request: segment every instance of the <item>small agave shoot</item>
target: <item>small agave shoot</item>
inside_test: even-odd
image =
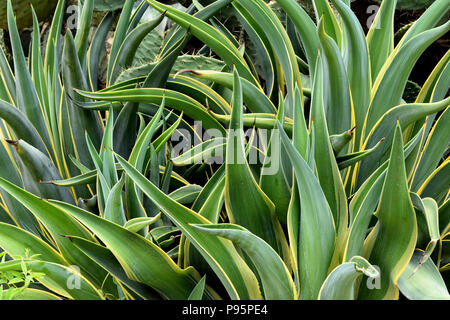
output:
[[[82,1],[78,30],[64,30],[64,0],[58,2],[44,47],[41,42],[38,16],[33,13],[33,33],[29,52],[22,47],[11,0],[7,1],[7,18],[13,61],[10,65],[3,50],[0,54],[0,162],[0,247],[3,252],[0,273],[6,275],[23,272],[23,288],[1,288],[0,297],[95,300],[136,299],[330,300],[383,299],[450,299],[448,288],[450,215],[449,210],[449,91],[450,52],[442,57],[413,98],[404,99],[407,84],[423,52],[450,30],[448,0],[435,0],[396,42],[393,23],[397,1],[383,0],[371,29],[365,34],[348,0],[315,0],[311,17],[296,0],[276,0],[276,5],[260,0],[193,1],[184,13],[160,1],[144,0],[135,10],[133,0],[108,12],[90,36],[93,11],[102,10],[94,0]],[[224,11],[240,24],[238,35],[220,17]],[[165,16],[173,22],[163,36],[154,33]],[[140,21],[149,6],[161,14],[151,21]],[[105,54],[109,31],[114,33],[110,50]],[[100,68],[100,57],[107,56],[105,75]],[[149,57],[141,56],[142,48],[149,48]],[[106,87],[99,86],[99,78],[106,79]],[[31,281],[40,283],[38,287],[28,288]]]

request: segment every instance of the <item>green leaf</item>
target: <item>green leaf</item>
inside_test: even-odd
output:
[[[86,60],[86,54],[88,46],[90,30],[94,11],[94,4],[95,0],[85,0],[83,5],[81,8],[81,13],[79,17],[75,39],[75,44],[77,48],[78,56],[81,65],[85,67]]]
[[[450,142],[450,138],[448,134],[448,129],[450,125],[450,108],[447,107],[434,124],[430,133],[420,154],[417,162],[411,189],[416,192],[433,172],[444,156]],[[446,105],[450,106],[450,99]]]
[[[290,198],[291,188],[290,184],[291,176],[285,173],[287,170],[292,171],[292,170],[289,164],[286,169],[283,165],[284,159],[280,151],[281,145],[280,136],[276,129],[269,131],[270,135],[267,149],[260,175],[259,182],[261,189],[269,198],[273,203],[275,207],[275,213],[282,225],[287,225],[287,214]],[[285,106],[283,97],[280,92],[278,112],[277,118],[282,122],[285,114]],[[302,108],[300,100],[299,105],[294,105],[294,108]],[[296,91],[297,93],[298,88],[297,86]]]
[[[376,209],[383,186],[385,178],[386,170],[388,166],[389,160],[387,160],[369,176],[353,196],[349,204],[350,224],[349,234],[347,240],[346,248],[344,254],[344,261],[348,261],[354,256],[363,254],[363,246],[372,216]],[[404,155],[406,159],[410,156],[413,150],[420,142],[421,135],[419,134],[404,147]]]
[[[338,266],[329,274],[322,287],[319,294],[319,300],[356,300],[356,287],[358,282],[362,277],[363,274],[372,278],[376,278],[379,277],[379,272],[365,259],[359,256],[355,256],[349,261],[351,262],[344,263]]]
[[[336,249],[335,256],[340,258],[342,245],[347,233],[347,222],[348,218],[347,201],[343,183],[331,144],[325,114],[324,95],[323,83],[324,77],[322,61],[317,61],[313,86],[313,93],[311,103],[311,122],[310,127],[314,127],[315,133],[314,154],[317,171],[317,176],[322,190],[333,216],[334,224],[336,228]]]
[[[257,280],[255,276],[239,255],[230,242],[220,240],[215,237],[201,233],[188,224],[206,224],[210,222],[196,213],[173,200],[161,191],[121,157],[116,155],[119,162],[125,170],[127,174],[144,192],[148,197],[158,205],[161,209],[183,233],[202,255],[220,279],[232,299],[256,299],[261,298]]]
[[[149,218],[147,217],[139,218],[135,218],[130,220],[125,223],[124,228],[132,232],[137,232],[144,228],[149,226],[153,224],[160,219],[161,214],[160,213],[154,217]]]
[[[298,263],[300,282],[300,299],[310,300],[317,299],[320,288],[328,273],[328,271],[334,251],[336,232],[332,213],[319,183],[312,170],[292,144],[278,123],[278,128],[281,134],[281,140],[285,150],[291,160],[294,170],[300,198],[301,212],[299,223]]]
[[[283,75],[284,83],[287,88],[287,93],[290,98],[293,98],[295,85],[297,85],[301,88],[300,72],[298,66],[294,49],[285,28],[279,19],[266,2],[258,0],[234,0],[237,2],[250,13],[261,27],[271,45],[274,54],[279,64],[277,67],[278,73]],[[238,68],[239,74],[246,78],[244,73]],[[277,79],[281,83],[282,79]]]
[[[0,117],[7,122],[9,127],[13,130],[17,138],[27,141],[30,144],[44,153],[47,153],[47,150],[39,134],[31,122],[27,118],[19,109],[8,103],[4,101],[0,100]]]
[[[44,274],[38,279],[43,285],[52,291],[66,298],[77,300],[103,300],[104,298],[100,291],[95,288],[93,284],[89,282],[86,278],[82,276],[76,268],[66,266],[50,262],[35,260],[24,260],[20,261],[11,261],[0,265],[0,273],[9,270],[22,271],[22,267],[21,262],[23,261],[32,272]]]
[[[353,129],[348,130],[344,131],[346,132],[330,135],[330,140],[333,150],[336,155],[340,153],[344,148],[346,146],[347,146],[354,136],[354,129]]]
[[[182,12],[171,7],[163,4],[154,0],[147,0],[151,5],[152,7],[161,12],[166,12],[167,17],[176,22],[180,26],[186,29],[203,42],[215,52],[230,66],[236,65],[242,76],[254,84],[259,86],[259,84],[251,73],[243,57],[229,39],[216,29],[198,18]]]
[[[195,120],[202,121],[202,125],[206,129],[214,128],[224,132],[223,126],[209,114],[205,107],[197,101],[186,95],[172,90],[157,88],[141,88],[137,89],[132,89],[101,93],[100,92],[94,93],[80,91],[80,94],[89,98],[98,100],[120,102],[141,102],[139,111],[143,113],[151,114],[148,104],[153,104],[160,105],[163,99],[165,99],[166,105],[176,110],[181,111],[190,118]]]
[[[366,134],[370,132],[380,117],[392,108],[400,103],[401,98],[409,76],[414,66],[421,55],[431,44],[450,30],[450,21],[440,27],[435,28],[424,32],[414,37],[398,50],[393,52],[381,71],[373,85],[372,91],[373,97],[367,115],[364,131]]]
[[[442,204],[448,196],[448,191],[450,187],[450,174],[449,176],[450,168],[450,157],[447,157],[431,175],[427,179],[417,192],[422,197],[427,197],[435,199],[438,204]]]
[[[69,97],[67,103],[68,123],[62,125],[67,125],[69,130],[63,133],[68,133],[68,136],[64,136],[64,142],[68,145],[74,144],[78,159],[84,164],[88,166],[92,166],[92,161],[87,148],[85,137],[85,132],[87,132],[90,138],[93,139],[94,145],[98,148],[103,135],[102,124],[98,113],[94,111],[82,109],[71,100],[78,99],[83,99],[74,90],[79,89],[87,90],[88,86],[81,66],[79,62],[73,37],[69,30],[64,37],[64,46],[62,64],[62,68],[63,82],[65,87],[66,95]]]
[[[317,60],[317,56],[319,45],[319,39],[316,31],[316,27],[313,21],[305,10],[301,6],[301,5],[294,0],[277,0],[277,2],[284,10],[291,19],[295,26],[297,31],[300,36],[305,52],[310,70],[315,70],[315,64]]]
[[[110,53],[110,57],[107,70],[107,85],[112,84],[111,78],[112,76],[113,68],[121,47],[127,35],[127,31],[130,23],[130,19],[135,1],[133,0],[126,0],[123,6],[120,16],[119,20],[116,27]]]
[[[361,141],[363,130],[363,124],[369,107],[371,95],[371,82],[369,54],[366,41],[362,27],[358,19],[351,9],[349,5],[345,5],[342,1],[338,0],[331,1],[339,13],[343,24],[345,39],[346,43],[344,47],[344,59],[346,66],[352,101],[356,126],[355,139],[355,150],[358,150]]]
[[[341,48],[342,32],[338,23],[336,15],[334,13],[329,1],[325,0],[313,0],[313,4],[316,17],[316,21],[319,21],[320,19],[324,19],[324,23],[326,32]],[[332,3],[337,7],[338,7],[338,4]]]
[[[325,32],[323,20],[319,20],[318,33],[323,54],[320,55],[323,61],[323,63],[318,72],[322,72],[322,67],[325,72],[319,77],[325,80],[325,89],[319,89],[323,92],[324,108],[326,116],[328,132],[330,135],[337,134],[349,129],[353,126],[352,119],[352,99],[350,95],[350,90],[344,63],[338,47],[332,38],[328,36]],[[313,88],[313,98],[315,94],[314,90],[318,88]],[[316,71],[314,78],[318,76]],[[312,119],[316,120],[314,115]],[[318,68],[317,63],[315,68]]]
[[[357,152],[336,157],[336,160],[338,164],[340,170],[342,170],[349,166],[350,166],[362,160],[370,155],[377,150],[378,147],[383,143],[384,139],[381,139],[374,147],[370,149]]]
[[[258,271],[263,286],[265,299],[270,300],[291,300],[296,299],[295,287],[288,269],[279,255],[273,249],[273,248],[262,239],[241,226],[230,224],[212,224],[207,225],[191,225],[195,228],[203,232],[213,235],[225,238],[232,241],[248,255]]]
[[[243,103],[241,79],[235,70],[232,111],[227,141],[226,159],[225,164],[226,169],[225,176],[225,205],[228,216],[231,222],[238,224],[248,229],[253,233],[263,239],[268,243],[280,254],[282,254],[285,240],[281,230],[281,226],[275,215],[273,203],[261,189],[252,173],[246,158],[245,151],[242,113]],[[242,197],[243,193],[247,196]]]
[[[399,288],[402,294],[411,300],[450,300],[450,295],[443,279],[438,269],[430,258],[419,268],[420,261],[423,254],[421,251],[416,251],[412,257],[411,260],[405,270],[400,277],[398,283]]]
[[[200,186],[195,184],[191,184],[182,187],[170,193],[169,196],[173,199],[182,204],[186,204],[193,203],[196,199],[203,188]]]
[[[204,294],[205,286],[206,276],[203,276],[202,278],[195,287],[189,296],[187,300],[202,300]]]
[[[107,220],[115,223],[120,225],[124,225],[126,221],[123,199],[123,194],[122,190],[125,183],[124,176],[121,180],[114,185],[111,189],[105,204],[104,216],[103,217]]]
[[[381,118],[370,132],[363,146],[365,149],[374,147],[380,140],[384,138],[384,143],[374,152],[361,162],[358,175],[358,180],[359,184],[367,178],[369,174],[383,162],[388,159],[389,152],[391,148],[391,141],[393,141],[394,131],[394,127],[397,120],[399,121],[402,128],[405,128],[416,121],[423,118],[428,115],[438,112],[449,106],[450,98],[434,103],[424,104],[420,103],[414,104],[405,104],[394,107]]]
[[[406,43],[417,35],[436,26],[446,15],[450,9],[446,0],[436,0],[414,23],[408,31],[403,37],[397,47],[403,47]]]
[[[94,240],[92,235],[77,221],[69,215],[46,201],[41,199],[14,185],[4,179],[0,178],[0,187],[10,194],[35,215],[43,224],[47,229],[57,245],[58,249],[61,253],[66,261],[73,265],[79,266],[83,274],[100,287],[103,282],[106,275],[104,271],[94,264],[92,260],[73,246],[71,242],[60,235],[68,234],[77,236],[88,239]]]
[[[367,44],[369,51],[371,70],[371,75],[373,82],[377,78],[378,74],[394,49],[394,19],[397,0],[393,0],[391,1],[383,1],[367,35]]]
[[[14,300],[28,301],[33,300],[37,300],[41,301],[46,300],[62,300],[61,298],[55,295],[45,291],[36,289],[28,288],[27,288],[19,294],[18,295],[14,297]]]
[[[194,164],[199,164],[217,156],[224,156],[225,147],[226,143],[226,138],[221,137],[217,137],[203,142],[184,152],[180,155],[170,160],[176,166],[184,166]]]
[[[161,15],[149,21],[143,23],[138,26],[127,35],[120,47],[114,60],[109,63],[113,66],[112,67],[109,80],[111,84],[114,83],[117,77],[122,70],[127,68],[131,66],[135,55],[138,48],[145,37],[156,27],[160,24],[164,17],[164,14]]]
[[[260,89],[247,80],[242,77],[241,81],[243,88],[243,98],[244,102],[251,112],[256,113],[275,113],[276,109],[272,102],[268,98],[261,89]],[[233,74],[215,71],[189,70],[192,75],[201,79],[205,79],[221,85],[229,89],[233,89]]]
[[[109,249],[90,241],[77,237],[72,237],[68,237],[74,244],[78,248],[82,251],[98,264],[124,284],[134,292],[136,292],[141,298],[152,300],[160,300],[161,296],[150,287],[142,283],[131,280],[128,278],[120,263]]]
[[[66,5],[66,0],[59,0],[54,12],[53,19],[49,30],[45,53],[44,68],[46,77],[52,79],[57,72],[57,69],[53,66],[58,65],[55,61],[59,61],[58,54],[56,48],[60,48],[60,44],[61,40],[60,38],[62,26]]]
[[[87,54],[87,60],[86,62],[88,71],[89,79],[90,86],[93,91],[96,91],[98,87],[98,81],[100,66],[100,62],[102,54],[106,51],[105,43],[109,32],[113,24],[115,17],[113,13],[108,13],[102,20],[94,34],[89,48]]]
[[[16,152],[22,161],[28,172],[32,180],[31,185],[24,183],[26,188],[32,190],[35,186],[42,197],[61,199],[70,203],[74,203],[73,197],[69,190],[59,188],[53,185],[45,184],[41,184],[42,181],[56,180],[61,179],[61,177],[58,170],[50,159],[46,155],[23,140],[17,141],[7,141],[14,146]]]
[[[254,64],[258,74],[265,80],[265,91],[268,97],[272,96],[274,92],[274,88],[276,87],[276,73],[275,58],[270,41],[267,39],[266,35],[262,29],[262,25],[257,23],[254,17],[244,8],[237,1],[233,1],[232,4],[236,17],[242,26],[250,40],[248,44],[246,42],[245,54],[251,58]],[[239,43],[237,43],[237,44],[239,48]]]
[[[81,222],[94,232],[97,237],[109,248],[121,265],[130,279],[136,281],[149,285],[167,298],[172,299],[186,299],[197,282],[199,277],[196,271],[191,268],[183,270],[178,267],[159,247],[141,236],[122,227],[92,214],[81,209],[58,201],[52,201],[52,204],[69,214]],[[134,243],[131,248],[129,243]]]
[[[427,226],[429,241],[425,251],[420,261],[419,267],[428,259],[429,259],[441,237],[439,230],[439,211],[438,206],[435,200],[431,198],[427,198],[421,199],[416,193],[411,193],[411,198],[413,205],[421,211],[425,218]]]
[[[397,283],[398,279],[408,264],[413,254],[417,238],[417,224],[415,212],[410,199],[407,181],[403,149],[402,133],[399,122],[397,125],[389,163],[379,205],[376,214],[378,221],[375,227],[368,237],[373,239],[375,243],[371,251],[369,259],[373,265],[379,266],[380,270],[380,282],[381,288],[378,290],[371,290],[364,285],[360,286],[359,298],[366,299],[394,299],[398,298],[398,292]],[[396,190],[395,194],[392,190]]]
[[[0,247],[11,255],[25,257],[28,251],[28,255],[38,255],[39,260],[50,262],[52,262],[63,265],[69,265],[59,253],[44,241],[32,234],[15,226],[3,223],[0,223]]]
[[[213,223],[217,223],[219,220],[219,215],[221,211],[223,204],[224,200],[225,180],[225,167],[226,166],[222,165],[207,182],[193,204],[192,209]]]
[[[50,143],[48,129],[46,125],[43,107],[40,103],[28,69],[23,50],[19,33],[15,21],[13,9],[10,1],[7,2],[7,11],[9,31],[14,63],[16,86],[17,103],[18,107],[27,117],[34,126],[43,140],[46,146],[50,147]]]

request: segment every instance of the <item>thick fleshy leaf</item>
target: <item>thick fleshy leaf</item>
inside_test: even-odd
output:
[[[414,206],[416,208],[423,214],[426,222],[428,234],[422,235],[422,230],[419,230],[418,238],[424,239],[428,240],[426,248],[420,261],[420,266],[428,260],[433,252],[437,244],[441,237],[439,230],[439,209],[437,204],[435,200],[431,198],[427,198],[421,199],[416,193],[411,193],[411,199]],[[420,221],[423,221],[423,219],[418,219],[419,226],[420,228]],[[421,245],[425,245],[421,243],[418,243],[418,246]]]
[[[65,238],[60,235],[68,234],[77,236],[95,241],[90,233],[76,220],[66,213],[60,210],[46,201],[41,199],[3,179],[0,179],[0,187],[16,199],[35,215],[45,226],[56,243],[58,249],[61,253],[66,261],[73,265],[78,265],[82,273],[97,285],[102,285],[107,274],[88,257]]]
[[[381,194],[385,178],[386,170],[388,166],[389,160],[387,160],[369,177],[353,196],[349,204],[350,226],[344,256],[344,261],[349,261],[353,256],[360,255],[363,253],[364,240],[366,237],[370,222],[375,211],[379,200],[379,195]],[[420,143],[420,133],[415,138],[409,142],[404,148],[404,155],[406,159],[410,156],[416,145]]]
[[[15,20],[11,1],[8,1],[7,6],[7,11],[9,32],[14,62],[14,74],[16,81],[16,91],[18,108],[23,112],[34,126],[43,140],[46,146],[50,148],[50,143],[48,131],[45,121],[44,111],[43,107],[39,101],[37,94],[30,75],[22,46],[21,41]]]
[[[380,70],[390,55],[394,48],[394,18],[397,0],[390,1],[383,1],[367,35],[367,43],[369,51],[371,70],[371,76],[373,82],[376,79]]]
[[[204,293],[206,280],[206,276],[204,276],[198,283],[191,293],[188,298],[188,300],[202,300]]]
[[[257,280],[254,274],[239,255],[236,250],[229,241],[220,240],[215,237],[199,232],[188,224],[207,224],[211,222],[196,213],[173,200],[161,191],[121,157],[116,155],[118,160],[126,172],[136,185],[140,187],[148,197],[158,205],[161,209],[183,233],[202,255],[220,279],[232,299],[256,299],[261,298]]]
[[[205,129],[213,128],[224,132],[224,129],[222,125],[210,115],[205,107],[197,101],[186,95],[175,91],[158,88],[142,88],[138,89],[132,89],[101,93],[80,92],[80,94],[86,97],[99,100],[108,101],[133,102],[141,102],[139,111],[151,114],[148,104],[155,104],[160,105],[165,98],[166,105],[182,112],[190,118],[198,121],[202,121],[202,124]]]
[[[370,155],[377,150],[378,147],[382,144],[384,140],[382,139],[381,141],[372,148],[370,149],[357,152],[340,156],[336,157],[336,161],[338,162],[339,169],[342,170],[349,166],[350,166],[362,160]]]
[[[134,0],[126,0],[124,3],[119,20],[115,29],[114,37],[110,52],[110,62],[107,69],[107,84],[110,85],[112,81],[111,80],[113,71],[114,63],[116,60],[119,53],[121,47],[127,35],[128,28],[130,23],[130,18],[132,14],[133,6],[135,2]]]
[[[184,186],[170,193],[169,196],[173,199],[182,204],[186,204],[193,203],[196,199],[203,188],[201,186],[194,184],[189,184],[191,185]]]
[[[120,263],[109,249],[93,242],[77,237],[68,237],[74,244],[77,247],[92,259],[129,288],[143,298],[151,300],[158,300],[162,297],[150,287],[142,283],[134,281],[128,278]]]
[[[0,223],[0,247],[11,255],[25,257],[27,252],[30,256],[37,255],[38,260],[51,262],[63,265],[68,265],[62,256],[55,249],[39,238],[34,235],[14,226],[2,223]]]
[[[450,300],[450,295],[442,276],[433,261],[430,259],[419,267],[420,261],[423,254],[421,251],[416,251],[411,259],[411,260],[399,279],[398,284],[400,290],[402,294],[411,300]]]
[[[23,291],[14,298],[14,300],[28,301],[39,300],[39,301],[46,300],[62,300],[61,298],[55,295],[45,291],[41,290],[28,288]]]
[[[358,280],[360,280],[363,274],[369,277],[374,278],[379,277],[379,273],[365,258],[358,256],[354,256],[351,260],[338,266],[329,274],[322,287],[319,296],[319,300],[356,300],[356,289]]]
[[[61,199],[70,203],[74,203],[73,197],[68,189],[64,189],[48,184],[41,184],[42,181],[56,180],[61,179],[61,177],[58,170],[50,159],[46,155],[23,140],[17,141],[9,141],[14,147],[14,148],[31,177],[33,185],[28,187],[25,183],[25,189],[36,187],[41,196],[45,198]]]
[[[261,27],[267,38],[270,42],[273,51],[279,64],[277,67],[279,75],[281,73],[284,79],[278,79],[279,82],[283,81],[286,86],[288,98],[293,99],[294,89],[297,84],[301,88],[300,72],[298,66],[294,49],[285,28],[272,9],[268,6],[266,2],[257,0],[234,0],[237,2],[250,13]],[[238,68],[238,72],[245,78],[245,75]],[[293,110],[287,110],[287,115],[292,114]]]
[[[179,166],[184,166],[194,164],[200,164],[207,161],[212,158],[219,157],[217,156],[224,157],[225,153],[226,138],[222,137],[217,137],[203,142],[184,152],[180,155],[176,157],[171,159],[174,165]]]
[[[332,2],[342,19],[346,43],[344,47],[344,58],[346,65],[348,78],[352,99],[356,129],[355,136],[355,146],[357,151],[358,149],[363,131],[363,125],[369,106],[371,94],[370,90],[371,86],[370,63],[367,45],[362,27],[358,19],[351,9],[340,0],[333,0]]]
[[[0,117],[7,122],[9,127],[13,130],[15,134],[18,139],[22,139],[26,141],[30,144],[44,153],[47,153],[47,150],[39,134],[33,125],[19,109],[8,103],[0,100]]]
[[[446,15],[450,9],[448,5],[447,0],[436,0],[416,21],[402,38],[400,42],[397,47],[404,46],[406,43],[417,35],[436,26]]]
[[[14,260],[0,265],[0,272],[8,270],[22,271],[22,262],[26,264],[28,268],[34,272],[45,274],[39,280],[42,284],[53,292],[70,299],[81,300],[103,300],[104,298],[100,292],[84,277],[83,277],[75,267],[66,266],[50,262],[35,260]]]
[[[172,299],[186,299],[196,284],[198,276],[197,272],[193,268],[182,270],[167,256],[168,255],[153,243],[135,233],[128,230],[114,223],[108,221],[76,207],[57,201],[51,203],[80,221],[95,233],[111,251],[124,269],[128,277],[132,280],[144,283],[150,286],[167,298]],[[133,246],[128,245],[132,242]],[[149,266],[155,266],[150,269]]]
[[[360,286],[359,298],[366,299],[394,299],[398,298],[398,294],[397,281],[401,274],[408,264],[413,254],[417,238],[417,226],[416,215],[409,195],[403,150],[402,134],[401,129],[399,124],[397,124],[389,163],[379,205],[376,214],[378,221],[375,227],[370,234],[369,238],[374,237],[375,244],[368,254],[370,256],[369,261],[380,268],[380,290],[371,290],[363,284]]]
[[[89,79],[90,86],[93,91],[96,91],[98,87],[98,79],[100,71],[100,60],[103,52],[106,51],[105,43],[106,39],[114,21],[114,14],[110,12],[103,19],[97,28],[94,34],[88,51],[86,64],[87,64]]]
[[[159,220],[161,214],[159,214],[154,217],[148,218],[147,217],[139,218],[132,219],[126,222],[124,226],[127,230],[134,232],[138,232],[139,231],[143,228],[153,224],[157,221]]]
[[[323,69],[326,70],[320,78],[325,80],[325,90],[321,93],[324,97],[324,105],[327,122],[328,131],[330,135],[340,133],[352,127],[352,103],[346,69],[338,47],[332,38],[326,34],[323,19],[319,21],[318,31],[322,52],[321,57],[323,61]],[[315,88],[313,88],[313,96],[315,93]],[[318,75],[316,71],[314,78]]]
[[[370,132],[380,117],[392,108],[400,103],[408,78],[416,62],[427,47],[450,30],[450,21],[441,26],[424,32],[414,37],[398,50],[393,52],[381,71],[373,85],[372,92],[373,97],[368,111],[364,129],[365,134]]]
[[[269,243],[281,256],[283,251],[283,240],[284,235],[281,231],[281,226],[275,215],[273,203],[261,189],[258,184],[251,170],[246,158],[244,138],[242,112],[243,104],[241,79],[235,71],[232,111],[227,142],[226,159],[225,164],[226,170],[225,175],[226,179],[225,186],[225,206],[231,222],[243,226]],[[247,197],[241,197],[244,193]]]
[[[414,173],[414,178],[411,189],[416,192],[420,187],[436,168],[442,159],[450,143],[450,138],[448,133],[448,129],[450,126],[450,108],[447,108],[441,115],[433,127],[420,154],[416,169]],[[448,102],[448,106],[450,106],[450,99]]]
[[[230,224],[215,224],[211,225],[191,225],[195,228],[203,232],[225,238],[232,241],[246,253],[250,258],[258,271],[264,291],[265,299],[272,300],[291,300],[296,298],[295,287],[288,269],[279,255],[265,241],[241,226]]]
[[[374,169],[378,168],[381,163],[388,159],[390,149],[394,134],[394,127],[397,120],[398,120],[402,128],[405,128],[416,121],[423,118],[428,115],[438,112],[448,107],[450,102],[450,98],[434,103],[425,104],[421,103],[413,104],[404,104],[393,108],[380,119],[369,134],[366,141],[363,146],[366,148],[372,148],[382,139],[384,139],[384,143],[368,157],[361,162],[358,175],[358,185],[360,185]]]
[[[92,22],[93,15],[94,9],[94,0],[85,0],[82,7],[78,22],[76,36],[74,40],[77,48],[78,56],[81,65],[85,67],[86,59],[86,54],[88,46],[90,30]]]
[[[319,45],[319,39],[316,31],[316,27],[313,21],[305,10],[294,0],[277,0],[277,2],[285,11],[289,16],[294,24],[296,29],[300,36],[303,44],[307,59],[310,70],[315,70],[315,64],[317,60],[317,56]]]
[[[73,37],[69,30],[64,37],[64,47],[62,61],[62,72],[66,95],[68,96],[67,106],[68,128],[64,128],[65,130],[64,142],[69,145],[73,144],[76,151],[77,157],[82,163],[88,166],[92,166],[92,161],[89,154],[85,138],[85,131],[93,141],[95,146],[99,148],[102,135],[102,124],[99,115],[96,111],[82,109],[75,103],[74,99],[84,99],[75,92],[75,89],[87,90],[88,87],[86,79],[78,58]]]
[[[117,77],[119,72],[126,68],[130,67],[133,61],[136,51],[144,38],[156,27],[160,24],[164,17],[162,13],[160,16],[152,20],[142,23],[128,34],[121,45],[116,57],[115,56],[115,60],[110,62],[112,64],[109,82],[114,83]]]
[[[311,119],[314,119],[310,125],[315,131],[315,138],[314,151],[315,155],[318,180],[331,210],[336,228],[336,247],[335,258],[340,257],[343,242],[346,236],[348,215],[347,204],[347,200],[341,176],[330,141],[328,130],[327,120],[325,116],[324,93],[323,84],[324,78],[322,61],[317,61],[316,66],[313,88],[313,94],[311,104]],[[326,35],[321,35],[321,42],[322,38]]]
[[[230,66],[236,65],[242,76],[243,77],[258,86],[259,84],[251,73],[246,62],[235,46],[231,43],[232,42],[216,29],[211,26],[200,19],[153,0],[147,0],[152,6],[152,7],[161,12],[166,12],[166,16],[173,20],[180,26],[188,30],[196,37],[206,44],[215,52]]]
[[[244,102],[249,109],[254,113],[274,113],[276,109],[273,104],[263,92],[263,91],[258,88],[246,79],[242,78],[241,81],[243,88],[243,98]],[[204,71],[190,70],[191,74],[201,79],[205,79],[224,86],[230,89],[233,89],[233,73],[228,73],[213,71]]]
[[[322,284],[328,273],[334,250],[336,232],[332,213],[319,183],[312,170],[292,144],[280,125],[277,126],[280,131],[282,143],[286,152],[291,160],[294,170],[300,197],[301,211],[299,225],[298,262],[298,271],[300,279],[300,299],[310,300],[311,299],[317,299]]]

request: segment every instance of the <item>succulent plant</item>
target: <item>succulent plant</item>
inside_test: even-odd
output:
[[[408,10],[417,10],[422,9],[431,5],[435,0],[398,0],[397,7],[397,9]],[[380,3],[382,1],[376,0]]]
[[[412,71],[423,51],[450,30],[450,22],[439,23],[449,10],[447,0],[436,0],[394,45],[393,21],[397,1],[383,1],[376,19],[384,28],[372,27],[366,36],[347,0],[314,0],[316,21],[294,0],[276,0],[292,22],[286,25],[264,0],[218,0],[204,6],[194,2],[186,13],[154,0],[145,1],[133,12],[133,0],[125,0],[107,62],[106,88],[98,88],[99,61],[114,15],[107,14],[89,43],[89,32],[95,1],[85,0],[76,37],[68,30],[61,42],[64,1],[58,3],[43,58],[40,51],[39,29],[36,16],[28,65],[22,48],[11,5],[7,6],[14,65],[13,70],[0,53],[0,132],[3,139],[0,145],[0,246],[12,261],[0,271],[17,271],[21,264],[41,275],[38,294],[70,299],[276,299],[309,300],[399,299],[400,294],[409,299],[449,299],[448,285],[441,276],[450,269],[449,162],[448,148],[450,52],[444,55],[417,94],[408,95],[409,104],[402,100]],[[134,65],[136,51],[165,15],[175,23],[148,63]],[[226,6],[235,15],[252,46],[251,53],[215,15]],[[185,56],[183,50],[195,36],[209,56]],[[148,4],[162,14],[153,21],[138,23]],[[67,288],[67,276],[79,275],[80,289]],[[370,285],[375,281],[379,285],[376,291]]]
[[[12,3],[14,11],[16,18],[17,28],[22,29],[33,25],[33,21],[31,7],[32,5],[34,9],[39,20],[40,19],[44,19],[49,17],[53,13],[56,6],[59,0],[13,0]],[[8,29],[7,20],[7,1],[2,1],[0,4],[0,29]]]

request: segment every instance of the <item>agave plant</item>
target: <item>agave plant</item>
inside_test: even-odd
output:
[[[436,0],[412,26],[398,43],[394,43],[393,21],[397,1],[383,1],[374,24],[366,36],[347,0],[314,0],[315,21],[293,0],[276,0],[288,16],[287,23],[263,0],[217,0],[204,7],[195,0],[186,13],[154,0],[148,0],[132,12],[133,0],[125,1],[109,56],[106,88],[99,90],[97,84],[99,59],[114,13],[107,14],[89,44],[88,34],[94,1],[84,1],[81,23],[74,39],[68,30],[63,44],[59,39],[64,1],[58,3],[44,59],[40,55],[37,19],[27,65],[10,5],[8,15],[14,60],[14,73],[1,55],[0,112],[3,141],[1,178],[0,245],[12,260],[2,270],[19,271],[22,265],[41,275],[38,290],[71,299],[398,299],[400,294],[410,299],[446,299],[450,298],[443,276],[449,267],[448,242],[450,219],[448,212],[449,182],[448,175],[449,53],[440,60],[412,104],[402,101],[407,81],[421,54],[450,29],[450,22],[438,25],[449,9],[446,0]],[[143,75],[119,79],[120,72],[132,66],[135,50],[164,15],[177,23],[167,34],[157,55]],[[220,70],[173,68],[191,37],[198,38],[223,66]],[[239,42],[215,15],[225,6],[232,9],[257,54],[249,54],[247,44]],[[163,14],[158,19],[139,25],[140,15],[150,5]],[[183,153],[177,155],[174,137],[182,138]],[[14,256],[31,257],[15,263]],[[197,131],[199,121],[207,134]],[[223,154],[223,161],[210,161]],[[76,289],[68,280],[77,279]]]
[[[19,29],[20,29],[32,26],[33,22],[32,11],[31,6],[34,9],[36,14],[39,19],[44,19],[50,16],[53,12],[57,4],[58,0],[50,0],[46,1],[42,0],[13,0],[12,3],[16,17],[16,22]],[[8,29],[7,20],[7,2],[3,1],[0,5],[0,28],[4,29]]]
[[[418,10],[428,6],[432,4],[435,0],[408,0],[410,1],[403,0],[399,0],[397,6],[398,9],[409,10]],[[382,1],[377,1],[380,2]]]

